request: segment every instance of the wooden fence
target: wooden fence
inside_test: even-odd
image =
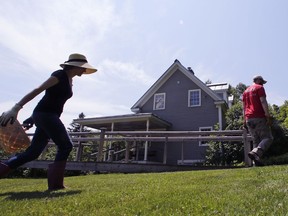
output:
[[[167,143],[170,142],[179,143],[179,147],[181,148],[181,156],[180,160],[184,162],[184,142],[189,141],[215,141],[219,142],[236,141],[244,145],[244,161],[246,166],[251,166],[252,164],[251,160],[247,156],[247,155],[251,148],[251,137],[246,130],[213,131],[106,131],[104,127],[100,132],[83,132],[69,133],[76,149],[76,153],[75,162],[81,162],[84,147],[88,145],[93,145],[97,146],[97,151],[91,154],[91,156],[95,157],[95,162],[101,163],[102,162],[113,162],[112,157],[120,153],[125,153],[125,159],[120,163],[127,163],[131,162],[131,158],[129,158],[131,148],[135,142],[144,142],[144,162],[147,162],[148,146],[148,142],[160,142],[164,143],[163,160],[162,164],[166,165],[167,159]],[[118,151],[114,151],[108,144],[117,141],[124,141],[126,146],[122,149]],[[45,157],[45,149],[40,159]],[[53,144],[51,141],[47,147]],[[33,136],[33,134],[29,134],[27,135]]]

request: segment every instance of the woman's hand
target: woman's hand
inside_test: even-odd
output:
[[[8,111],[4,112],[3,112],[0,118],[0,125],[5,127],[8,123],[13,124],[17,118],[19,110],[23,107],[17,103]]]

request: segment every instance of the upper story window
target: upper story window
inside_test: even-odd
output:
[[[165,108],[165,102],[166,94],[164,93],[158,93],[154,95],[154,99],[153,110],[164,110]]]
[[[201,90],[199,89],[195,89],[197,90],[189,90],[188,95],[188,106],[190,107],[201,106]]]

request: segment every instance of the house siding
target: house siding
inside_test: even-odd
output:
[[[194,83],[185,75],[181,71],[177,70],[168,79],[155,93],[166,93],[165,110],[153,110],[154,94],[141,108],[141,112],[152,113],[173,124],[170,130],[176,131],[179,130],[187,130],[198,131],[200,127],[206,127],[213,126],[218,123],[218,110],[212,98],[198,86]],[[199,146],[199,142],[183,142],[184,152],[184,160],[197,160],[205,158],[206,147],[202,146]],[[168,147],[167,163],[175,164],[179,160],[181,159],[182,151],[182,143],[168,143],[167,149]],[[192,107],[188,107],[188,94],[189,90],[195,90],[200,88],[201,92],[201,106]],[[161,161],[163,157],[160,152],[157,157],[153,158],[157,161]],[[160,149],[159,145],[156,149]],[[150,148],[153,149],[153,144]]]

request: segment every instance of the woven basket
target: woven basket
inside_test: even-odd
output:
[[[17,120],[12,124],[8,123],[6,127],[4,127],[0,126],[0,147],[7,153],[15,153],[27,148],[30,144],[30,140],[22,127],[18,121]]]

